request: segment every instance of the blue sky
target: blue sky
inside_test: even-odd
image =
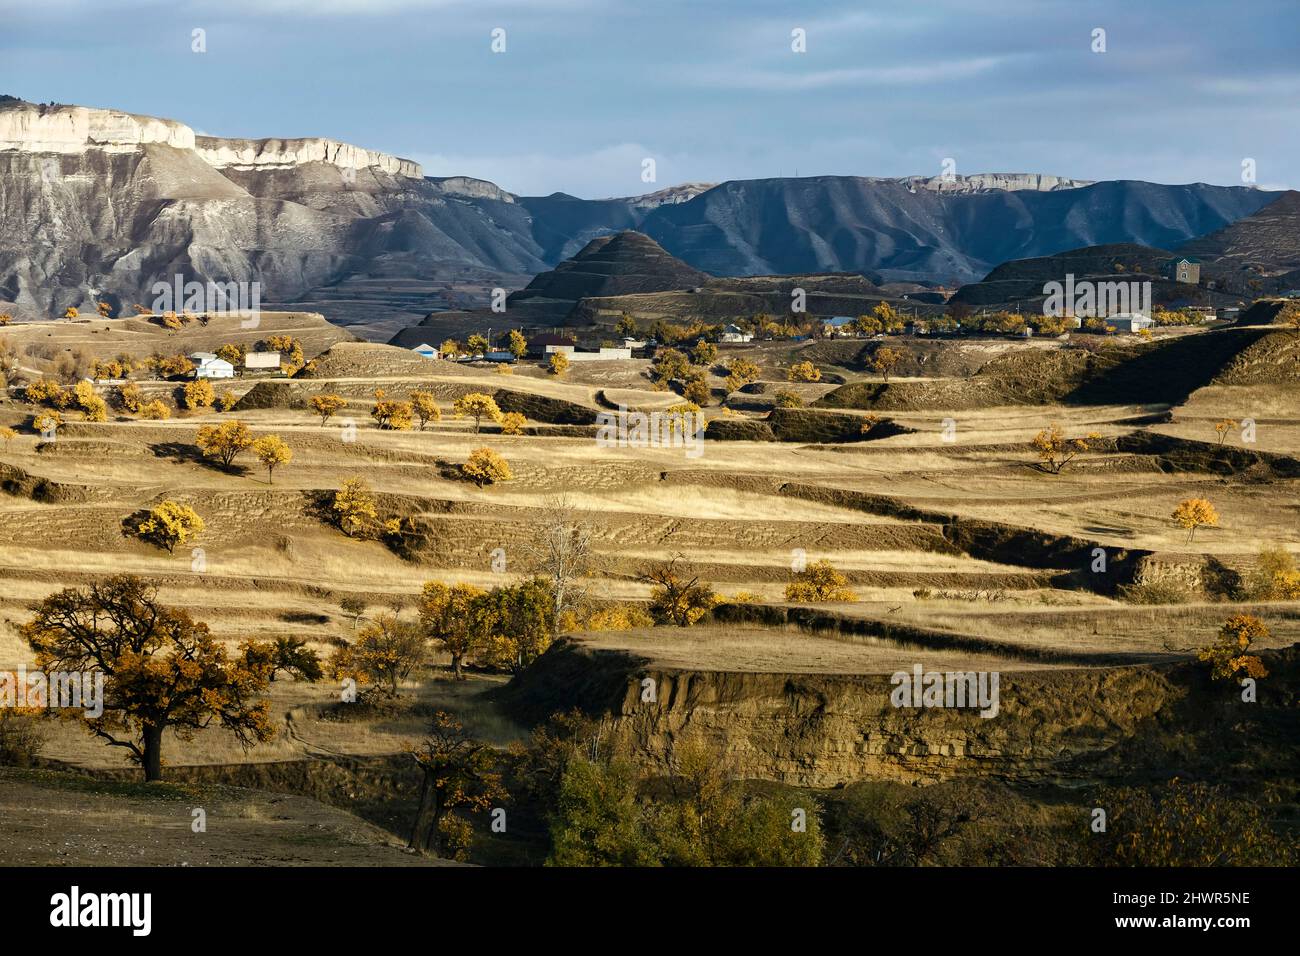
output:
[[[676,183],[796,175],[937,175],[949,156],[960,173],[1033,171],[1080,178],[1240,184],[1243,159],[1254,159],[1258,184],[1267,188],[1300,187],[1300,65],[1295,56],[1300,4],[1294,0],[1222,3],[1151,0],[1061,0],[778,3],[761,0],[514,0],[0,0],[0,90],[35,101],[68,102],[176,118],[210,135],[259,137],[323,135],[419,160],[428,175],[475,175],[529,196],[558,190],[589,198],[643,193]],[[207,53],[191,52],[193,29],[206,30]],[[655,158],[657,182],[642,182],[642,160]],[[807,52],[793,53],[791,32],[805,30]],[[494,28],[505,29],[505,53],[490,50]],[[1106,53],[1092,52],[1094,29],[1105,29]]]

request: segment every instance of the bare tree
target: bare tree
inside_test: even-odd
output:
[[[586,586],[581,580],[590,567],[592,526],[581,520],[577,509],[566,493],[548,499],[542,509],[535,534],[524,546],[532,571],[550,580],[554,599],[553,636],[558,637],[564,612],[581,605],[586,595]]]

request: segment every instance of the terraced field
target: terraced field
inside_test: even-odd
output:
[[[181,412],[167,421],[68,422],[55,441],[42,442],[27,426],[32,410],[14,395],[0,402],[0,422],[23,432],[0,453],[0,667],[30,660],[17,632],[30,604],[56,589],[127,570],[157,581],[166,600],[188,608],[226,641],[300,635],[325,653],[354,629],[339,601],[360,596],[372,610],[410,607],[423,582],[435,579],[489,586],[529,574],[526,545],[537,533],[541,513],[561,492],[592,530],[591,597],[644,602],[651,590],[638,576],[649,562],[680,555],[732,608],[685,637],[672,629],[579,636],[592,647],[653,659],[668,668],[865,675],[886,673],[919,653],[940,660],[1052,670],[1179,662],[1212,636],[1230,609],[1215,594],[1162,610],[1125,603],[1117,593],[1155,565],[1195,577],[1209,562],[1245,575],[1262,546],[1300,547],[1300,430],[1291,346],[1266,329],[1245,336],[1228,373],[1191,383],[1183,404],[1021,404],[891,411],[898,433],[874,441],[705,441],[703,456],[689,459],[680,448],[604,448],[592,441],[594,416],[614,405],[658,409],[673,397],[651,389],[636,367],[598,374],[585,369],[564,380],[522,369],[513,375],[424,359],[392,347],[350,342],[315,320],[293,318],[255,335],[291,330],[321,351],[311,372],[290,380],[231,383],[241,400],[233,412]],[[204,732],[185,757],[191,763],[285,760],[319,753],[391,754],[419,736],[420,720],[350,728],[324,719],[333,689],[280,682],[270,695],[282,732],[276,742],[243,755],[216,731]],[[196,428],[235,417],[290,444],[295,458],[269,481],[247,454],[227,471],[201,459],[193,445]],[[400,545],[348,539],[327,521],[329,495],[353,475],[371,483],[384,510],[405,521]],[[6,333],[15,340],[128,342],[137,354],[215,346],[231,328],[179,333],[101,323],[104,329],[21,327]],[[483,697],[504,679],[485,675],[453,687],[435,670],[422,675],[413,693],[454,710],[501,743],[521,737],[524,728]],[[208,525],[193,547],[171,554],[124,534],[123,519],[167,499],[192,505]],[[826,558],[844,573],[858,600],[811,609],[792,607],[783,596],[795,565]],[[380,431],[368,416],[376,388],[395,398],[418,388],[437,395],[444,417],[423,430]],[[452,415],[453,400],[477,390],[528,414],[528,433],[512,437]],[[1040,470],[1028,442],[1052,421],[1071,435],[1097,433],[1091,448],[1058,476]],[[456,467],[475,447],[490,447],[508,460],[514,480],[482,489],[457,477]],[[120,756],[67,726],[52,738],[47,755],[84,765],[117,766]],[[1222,518],[1191,541],[1168,517],[1179,500],[1208,497]],[[1281,648],[1300,638],[1295,604],[1249,605],[1273,630],[1266,647]],[[1241,455],[1220,461],[1212,423],[1224,417],[1256,419],[1256,441],[1226,440]],[[344,395],[349,405],[323,425],[305,403],[323,391]],[[766,412],[710,407],[709,421],[758,421]],[[175,383],[140,382],[146,398],[171,396]],[[1091,571],[1097,547],[1109,556],[1108,572]],[[834,412],[865,420],[869,408]]]

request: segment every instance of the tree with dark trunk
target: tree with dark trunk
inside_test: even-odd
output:
[[[469,843],[463,832],[447,826],[455,812],[480,813],[508,797],[496,768],[497,762],[495,751],[488,745],[471,739],[459,722],[444,711],[434,715],[429,734],[412,756],[423,772],[420,800],[408,845],[412,849],[441,856],[449,852],[456,858],[465,859]],[[456,834],[452,840],[447,839],[447,829]]]
[[[168,608],[159,603],[156,588],[131,575],[116,575],[82,589],[70,588],[49,596],[36,607],[34,616],[20,631],[36,655],[37,666],[47,673],[80,674],[83,690],[87,681],[103,680],[102,714],[87,703],[80,717],[90,732],[113,746],[124,748],[143,769],[147,781],[161,780],[163,734],[170,727],[182,741],[214,724],[231,732],[244,747],[273,738],[268,701],[253,699],[266,688],[269,676],[266,664],[228,656],[224,648],[213,639],[206,624],[193,621],[185,611]]]

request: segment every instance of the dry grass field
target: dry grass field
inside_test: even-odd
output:
[[[1112,553],[1149,552],[1176,566],[1196,567],[1208,559],[1248,574],[1261,547],[1277,545],[1300,554],[1300,478],[1171,465],[1159,455],[1120,451],[1112,443],[1139,432],[1213,445],[1215,420],[1255,418],[1258,438],[1248,446],[1229,434],[1229,446],[1277,456],[1300,456],[1300,405],[1294,384],[1219,385],[1207,382],[1180,405],[1027,405],[888,413],[907,432],[878,440],[831,443],[709,440],[697,459],[676,448],[601,448],[584,429],[530,417],[528,434],[512,436],[453,415],[451,404],[466,392],[506,390],[526,402],[552,400],[587,417],[613,406],[660,409],[677,397],[651,388],[641,364],[576,366],[563,380],[523,365],[514,374],[423,359],[397,348],[359,343],[313,316],[264,314],[261,327],[245,333],[226,319],[174,334],[137,319],[17,326],[0,331],[17,348],[89,349],[97,356],[183,352],[283,333],[299,337],[315,368],[286,383],[275,399],[229,410],[176,411],[165,421],[145,421],[113,411],[104,423],[70,419],[51,442],[31,431],[32,409],[14,388],[0,402],[0,423],[20,432],[0,453],[0,668],[30,664],[32,655],[17,633],[32,605],[54,591],[122,571],[156,581],[164,601],[187,609],[227,643],[294,635],[326,655],[354,629],[339,602],[359,596],[372,616],[393,606],[409,617],[421,586],[430,579],[490,586],[529,575],[526,544],[536,535],[542,511],[561,493],[592,529],[593,561],[586,584],[592,599],[641,602],[651,594],[638,572],[654,561],[680,556],[726,600],[780,609],[796,563],[829,559],[846,577],[857,599],[822,607],[829,616],[868,623],[876,636],[756,623],[647,628],[580,636],[593,650],[626,653],[671,669],[802,674],[885,674],[909,667],[1057,670],[1186,660],[1210,640],[1226,616],[1247,609],[1269,624],[1271,649],[1300,641],[1300,605],[1278,601],[1241,606],[1206,595],[1166,608],[1128,603],[1112,587],[1093,582],[1071,539]],[[270,690],[276,739],[245,753],[221,730],[203,730],[191,744],[168,743],[171,763],[200,765],[395,754],[419,740],[433,710],[450,710],[479,737],[501,747],[522,740],[528,731],[495,708],[490,695],[506,678],[479,672],[463,684],[449,681],[438,658],[407,685],[410,713],[366,722],[336,719],[337,687],[280,680]],[[346,537],[324,518],[322,504],[350,476],[367,480],[383,505],[420,530],[406,549]],[[195,453],[195,430],[233,418],[288,442],[294,458],[270,479],[247,452],[224,470]],[[166,499],[192,506],[207,524],[199,539],[172,554],[125,534],[123,520]],[[443,418],[422,430],[380,431],[368,415],[376,388],[397,399],[418,388],[437,395]],[[43,755],[80,768],[126,767],[121,754],[67,723],[52,731]],[[1029,442],[1052,422],[1073,437],[1095,432],[1101,439],[1056,476],[1040,468]],[[504,456],[514,479],[482,488],[459,478],[455,468],[480,446]],[[1190,540],[1169,518],[1180,499],[1210,499],[1222,517]],[[879,635],[893,625],[936,634],[958,648],[921,646]],[[325,425],[304,404],[324,391],[344,395],[349,404]],[[772,388],[791,351],[755,348]],[[249,839],[270,825],[256,800],[247,805]],[[170,398],[178,384],[140,381],[145,398]],[[96,797],[96,826],[122,811],[111,797]],[[707,418],[744,420],[760,414],[710,406]],[[957,533],[973,523],[996,530],[974,544]],[[14,859],[51,863],[50,851],[34,844]],[[995,356],[1011,346],[963,344],[961,363],[981,348]],[[1021,550],[1020,531],[1042,543],[1047,557]],[[32,379],[48,361],[20,360],[18,373]],[[243,397],[256,381],[217,383]]]

